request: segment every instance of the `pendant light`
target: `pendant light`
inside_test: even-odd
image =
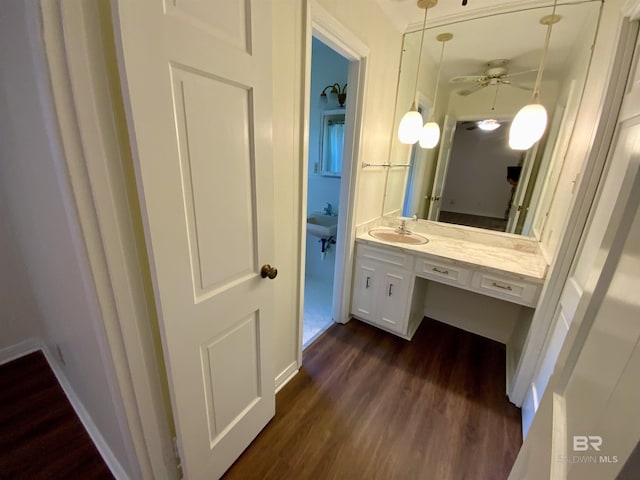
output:
[[[542,136],[546,130],[547,120],[547,113],[544,107],[540,102],[540,86],[545,63],[550,41],[552,26],[560,21],[561,16],[556,14],[557,0],[554,0],[553,10],[551,15],[547,15],[540,20],[540,23],[547,26],[547,30],[544,48],[540,63],[532,97],[532,102],[521,109],[516,115],[511,125],[509,133],[509,145],[511,149],[518,150],[526,150],[532,147]]]
[[[417,87],[419,76],[424,37],[428,9],[437,5],[437,0],[418,0],[417,4],[419,8],[425,8],[420,45],[415,83],[414,88],[413,102],[409,111],[405,114],[400,122],[398,130],[398,137],[400,142],[406,144],[415,144],[420,137],[423,126],[423,120],[422,115],[418,112],[415,99],[417,94]]]
[[[419,143],[422,148],[430,149],[435,147],[438,144],[440,136],[440,126],[435,122],[434,115],[438,92],[443,61],[444,53],[445,43],[453,38],[453,34],[449,33],[442,33],[435,38],[442,43],[441,53],[433,101],[433,106],[431,110],[430,119],[423,127],[420,134]]]

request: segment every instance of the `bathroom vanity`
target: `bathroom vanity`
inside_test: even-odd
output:
[[[421,244],[379,239],[370,232],[394,232],[398,225],[398,220],[383,218],[358,229],[357,233],[351,309],[352,316],[408,340],[412,338],[424,315],[506,344],[508,376],[517,363],[546,274],[547,266],[535,240],[517,236],[484,232],[473,228],[426,221],[410,222],[408,229],[428,239],[427,243]]]

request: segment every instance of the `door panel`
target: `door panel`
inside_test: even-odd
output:
[[[145,230],[181,460],[186,478],[219,478],[273,416],[275,410],[274,377],[270,363],[273,313],[273,283],[260,276],[260,265],[273,262],[273,180],[271,150],[271,7],[269,2],[240,0],[217,2],[142,0],[134,2],[118,1],[115,22],[119,28],[124,94],[129,103],[128,118]]]
[[[377,275],[375,265],[359,261],[356,265],[356,278],[354,286],[354,295],[353,299],[354,305],[354,311],[360,316],[365,319],[372,321],[374,320],[373,316],[376,310],[377,296],[376,298]]]
[[[250,44],[249,30],[247,26],[251,24],[248,15],[252,10],[247,10],[246,2],[238,1],[213,3],[196,0],[165,0],[165,6],[167,14],[182,15],[196,25],[209,29],[213,35],[246,52]]]
[[[385,286],[384,290],[378,293],[380,300],[379,304],[380,314],[378,323],[391,330],[403,334],[406,329],[407,316],[405,313],[408,307],[409,299],[410,279],[407,273],[399,271],[388,271],[384,274]]]
[[[254,143],[250,136],[250,96],[247,90],[207,76],[202,72],[190,72],[174,67],[171,71],[174,89],[174,107],[176,112],[177,136],[180,149],[181,174],[188,220],[188,227],[196,296],[199,296],[231,281],[251,275],[256,271],[256,245],[260,243],[255,239],[253,184],[253,157],[250,147]]]

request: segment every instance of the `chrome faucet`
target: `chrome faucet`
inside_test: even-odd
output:
[[[404,218],[402,221],[401,219],[400,225],[397,229],[397,231],[398,233],[407,235],[413,233],[407,229],[406,221]]]

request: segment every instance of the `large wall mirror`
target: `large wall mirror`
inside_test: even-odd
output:
[[[541,102],[547,109],[549,120],[545,136],[528,151],[511,151],[507,141],[510,122],[521,107],[530,102],[546,33],[546,26],[540,23],[541,18],[551,13],[551,7],[526,9],[428,28],[425,32],[421,71],[416,96],[425,122],[435,104],[434,116],[442,131],[439,146],[430,150],[400,143],[396,137],[399,120],[412,104],[421,31],[406,33],[404,38],[390,161],[393,166],[388,169],[383,215],[404,216],[471,226],[510,233],[537,236],[544,223],[571,136],[588,70],[601,8],[599,0],[557,5],[557,12],[562,19],[554,25],[541,88]],[[453,39],[446,43],[438,96],[433,99],[441,45],[435,38],[441,33],[453,33]]]

